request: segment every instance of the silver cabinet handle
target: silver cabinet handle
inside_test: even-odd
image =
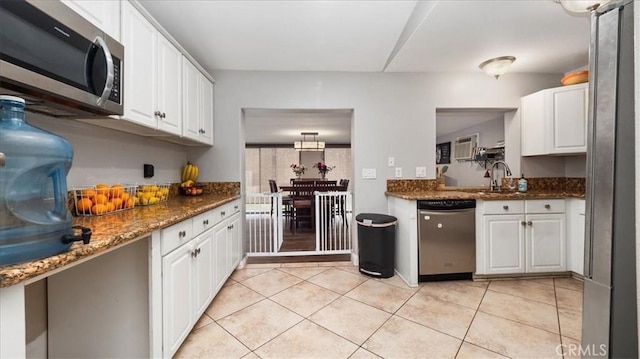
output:
[[[5,154],[0,152],[0,167],[4,167],[6,163],[6,158]]]
[[[550,209],[551,208],[550,204],[545,204],[544,208],[545,206],[545,209]]]
[[[114,77],[114,66],[112,56],[110,51],[105,41],[99,36],[97,36],[94,41],[94,45],[95,44],[103,49],[106,63],[107,67],[107,76],[102,94],[101,95],[96,102],[98,106],[101,106],[107,101],[113,87]]]
[[[502,208],[504,209],[502,210],[508,210],[509,208],[509,206],[508,205],[504,205]]]

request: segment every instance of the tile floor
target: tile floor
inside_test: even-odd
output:
[[[513,280],[482,282],[460,281],[422,283],[416,288],[409,287],[397,276],[387,279],[376,279],[359,274],[358,268],[347,262],[252,264],[235,271],[196,325],[177,353],[176,358],[495,358],[543,358],[562,357],[562,349],[578,345],[581,338],[582,282],[570,278]]]

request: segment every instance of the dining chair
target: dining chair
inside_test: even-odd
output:
[[[300,223],[306,222],[310,224],[312,229],[315,223],[314,202],[314,197],[315,187],[313,181],[298,181],[294,183],[292,191],[290,192],[292,212],[292,219],[290,223],[290,229],[295,233]]]

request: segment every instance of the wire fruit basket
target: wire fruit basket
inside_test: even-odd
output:
[[[140,205],[144,206],[149,205],[165,202],[168,200],[169,194],[169,190],[170,184],[167,183],[163,184],[147,184],[139,185],[135,194],[134,201],[135,205]]]
[[[94,186],[85,186],[72,189],[72,193],[74,202],[75,214],[78,216],[91,216],[108,214],[133,208],[135,204],[134,198],[137,186],[131,185],[115,184],[111,186],[104,184],[99,184]]]

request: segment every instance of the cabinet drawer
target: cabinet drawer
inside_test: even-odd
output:
[[[193,235],[196,236],[210,228],[211,228],[217,223],[214,218],[215,214],[213,209],[204,213],[198,215],[192,218],[193,224]]]
[[[183,244],[191,240],[193,236],[192,219],[188,219],[172,226],[161,230],[161,252],[163,256],[169,253]]]
[[[515,214],[524,213],[524,201],[520,200],[509,200],[505,201],[484,201],[484,214]]]
[[[526,200],[525,206],[526,208],[526,213],[565,213],[565,199],[542,199],[540,200]]]
[[[229,211],[228,215],[231,215],[240,212],[240,201],[236,200],[226,205],[229,207]]]

